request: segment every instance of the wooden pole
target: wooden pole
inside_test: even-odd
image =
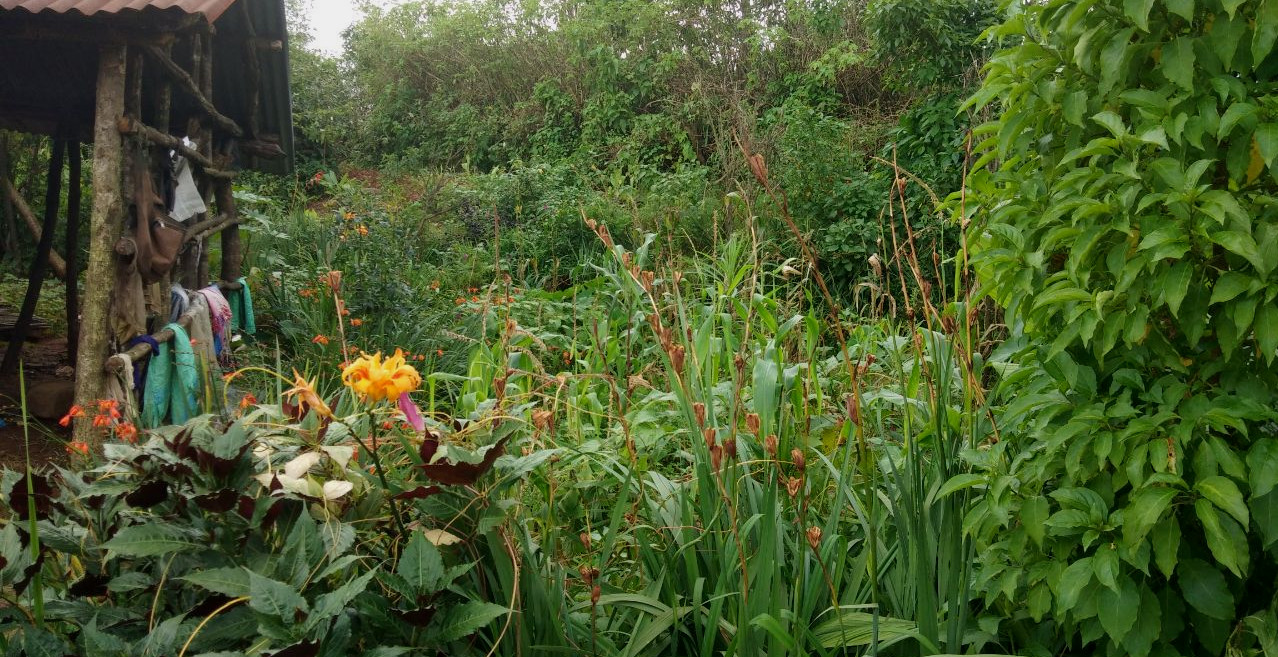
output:
[[[6,199],[17,211],[27,225],[34,239],[37,243],[42,239],[43,231],[41,224],[33,211],[27,204],[11,181],[6,178],[0,177],[0,196]],[[60,279],[65,280],[66,276],[66,264],[62,257],[54,250],[50,249],[47,259],[55,276]]]
[[[17,233],[13,206],[5,194],[0,194],[0,214],[3,218],[5,231],[2,242],[0,242],[0,255],[16,254],[18,250],[17,239]],[[10,182],[9,149],[9,133],[0,130],[0,181]]]
[[[79,270],[79,233],[82,191],[82,160],[81,145],[78,140],[73,140],[68,143],[69,164],[67,221],[65,239],[66,265],[65,288],[68,358],[71,363],[75,363],[79,342],[79,290],[78,286]]]
[[[228,183],[219,183],[216,188],[216,196],[218,209],[221,214],[229,218],[230,224],[221,231],[221,277],[222,281],[235,282],[241,275],[243,254],[242,249],[236,204],[234,199],[232,185]]]
[[[106,377],[104,366],[109,350],[109,303],[114,279],[113,244],[121,232],[124,207],[122,196],[122,175],[123,143],[117,128],[117,120],[124,112],[125,75],[127,48],[122,44],[111,44],[100,47],[96,97],[92,178],[93,194],[85,294],[79,347],[77,355],[76,403],[86,408],[102,396]],[[75,438],[96,446],[100,443],[100,434],[92,430],[90,413],[76,419]]]
[[[53,147],[47,170],[45,209],[43,232],[30,268],[27,291],[16,323],[13,329],[3,361],[0,365],[0,375],[11,376],[16,373],[29,326],[34,315],[48,267],[48,255],[51,249],[60,207],[62,173],[67,142],[57,138],[53,143]]]

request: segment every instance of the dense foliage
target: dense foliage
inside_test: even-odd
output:
[[[1278,508],[1278,441],[1275,436],[1278,268],[1275,160],[1278,146],[1272,91],[1278,18],[1274,2],[1153,0],[1084,2],[1057,1],[1023,5],[999,31],[1021,43],[995,57],[977,103],[998,99],[1003,114],[984,129],[986,159],[999,162],[971,181],[980,203],[976,268],[992,297],[1007,309],[1015,337],[1004,349],[1020,349],[1003,385],[1017,388],[1001,423],[1009,438],[979,459],[990,470],[992,493],[967,519],[984,555],[976,583],[989,607],[1015,625],[1021,651],[1058,655],[1061,645],[1113,655],[1248,654],[1259,634],[1272,651]]]

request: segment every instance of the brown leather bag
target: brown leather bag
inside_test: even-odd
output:
[[[134,207],[135,225],[134,230],[137,247],[136,265],[144,283],[157,282],[172,269],[186,237],[185,227],[169,217],[163,201],[154,188],[152,177],[145,163],[145,158],[139,153],[135,160],[134,174],[135,180]]]

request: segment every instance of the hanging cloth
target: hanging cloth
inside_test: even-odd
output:
[[[171,343],[167,341],[158,344],[153,350],[147,369],[140,420],[143,427],[150,429],[162,426],[169,413],[173,362]]]
[[[237,290],[231,290],[228,298],[232,312],[231,327],[233,331],[240,331],[249,336],[255,335],[256,328],[253,304],[248,282],[244,276],[238,279],[241,287]]]
[[[230,303],[216,284],[198,290],[208,304],[216,352],[220,355],[229,347],[230,332],[233,315]]]
[[[174,283],[170,289],[171,301],[170,322],[177,322],[186,311],[189,305],[189,294],[181,285]]]
[[[198,293],[190,294],[190,306],[188,312],[191,318],[189,330],[193,349],[198,357],[216,366],[216,355],[210,311],[204,296]]]
[[[172,330],[174,334],[172,341],[174,351],[169,412],[172,423],[180,425],[200,413],[200,368],[188,334],[178,323],[171,323],[165,327]]]

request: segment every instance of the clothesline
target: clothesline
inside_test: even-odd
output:
[[[117,373],[124,369],[124,364],[120,360],[126,358],[132,363],[136,363],[150,355],[153,349],[150,343],[143,342],[132,347],[123,352],[115,354],[108,358],[105,367],[108,372]],[[199,312],[194,306],[177,319],[176,323],[185,330],[190,330],[192,321]],[[175,335],[172,329],[165,327],[150,336],[157,344],[171,341]],[[243,288],[242,284],[238,282],[219,281],[215,284],[222,290],[239,290]]]

